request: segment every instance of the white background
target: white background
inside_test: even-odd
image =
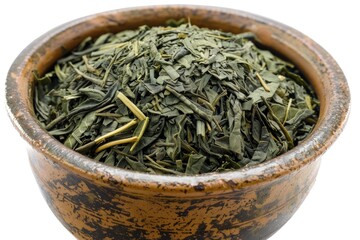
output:
[[[359,34],[360,14],[354,0],[330,1],[277,1],[242,0],[194,1],[125,1],[95,0],[23,1],[0,1],[0,86],[1,101],[0,114],[0,239],[72,240],[74,238],[57,220],[47,206],[34,180],[28,161],[24,143],[12,126],[5,111],[4,86],[7,72],[14,59],[31,41],[54,27],[73,19],[103,11],[126,7],[159,4],[173,4],[177,3],[219,6],[243,10],[267,17],[286,24],[308,35],[326,49],[338,62],[347,77],[352,93],[352,110],[346,128],[340,137],[322,158],[322,165],[315,185],[304,203],[289,222],[271,238],[272,240],[333,239],[360,239],[359,227],[360,203],[359,191],[360,161],[358,136],[360,132],[358,124],[360,120],[359,111],[360,83]]]

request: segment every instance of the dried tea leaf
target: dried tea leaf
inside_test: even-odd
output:
[[[64,143],[64,145],[70,148],[73,148],[77,143],[81,144],[81,140],[80,139],[82,135],[83,134],[90,128],[96,119],[96,113],[94,112],[90,112],[83,118],[81,122],[76,128],[68,137]]]
[[[232,124],[232,128],[230,132],[229,139],[229,149],[237,154],[242,154],[244,145],[243,144],[243,139],[241,130],[242,122],[242,111],[240,105],[240,104],[237,100],[235,105],[234,103],[233,110],[234,114],[235,113],[234,119],[234,123]]]
[[[271,98],[274,94],[277,89],[278,89],[279,85],[279,83],[269,83],[267,86],[269,87],[269,91],[266,91],[262,86],[258,88],[254,91],[249,94],[248,98],[252,99],[251,100],[251,103],[254,104],[260,101],[262,97],[266,99]]]
[[[185,175],[186,174],[190,175],[194,174],[198,174],[200,171],[206,158],[205,156],[198,154],[191,154],[189,157],[186,167]]]
[[[319,111],[319,103],[311,87],[294,65],[281,59],[257,43],[255,34],[248,32],[236,34],[196,27],[185,20],[170,20],[171,27],[154,27],[142,26],[134,30],[127,30],[117,33],[106,33],[95,39],[88,37],[66,57],[58,60],[53,69],[41,76],[34,70],[34,77],[37,82],[34,93],[34,109],[40,123],[49,133],[67,146],[102,163],[127,169],[155,174],[189,175],[233,170],[267,161],[287,151],[305,139],[316,123]]]

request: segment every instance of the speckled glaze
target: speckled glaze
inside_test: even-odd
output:
[[[320,157],[335,140],[344,126],[348,115],[350,98],[347,82],[340,68],[329,54],[312,40],[292,28],[265,18],[239,11],[218,8],[194,6],[152,6],[111,11],[79,19],[56,28],[37,39],[20,54],[9,71],[6,86],[6,93],[8,112],[13,124],[28,143],[28,150],[31,166],[42,193],[53,212],[68,230],[81,239],[266,239],[279,229],[291,217],[301,204],[314,183],[320,164]],[[305,141],[290,151],[266,163],[227,173],[218,173],[187,177],[152,175],[123,170],[98,163],[67,148],[44,131],[37,123],[32,104],[34,79],[31,73],[32,69],[37,69],[41,75],[58,59],[70,51],[87,36],[97,36],[105,32],[113,32],[136,27],[143,24],[160,25],[170,18],[176,18],[189,17],[192,23],[201,26],[233,32],[253,31],[257,37],[258,41],[284,56],[297,65],[311,82],[321,102],[320,118],[315,130]]]

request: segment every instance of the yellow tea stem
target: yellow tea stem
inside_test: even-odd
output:
[[[95,151],[95,153],[101,152],[102,151],[113,146],[118,145],[129,143],[136,142],[138,138],[139,137],[135,136],[133,137],[117,140],[115,141],[109,142],[98,147]]]
[[[256,75],[260,83],[264,89],[265,91],[270,92],[270,89],[262,78],[258,72],[256,72]]]
[[[149,118],[147,117],[145,117],[143,124],[142,122],[142,127],[140,131],[138,136],[136,137],[139,138],[135,141],[130,149],[130,154],[133,151],[142,137],[147,127],[149,122]]]
[[[129,99],[122,93],[120,92],[119,91],[117,96],[129,109],[139,120],[144,120],[146,117],[138,107]]]
[[[137,124],[138,120],[137,119],[133,119],[133,120],[115,130],[108,133],[96,139],[95,140],[96,143],[99,143],[103,141],[107,138],[111,137],[120,133],[128,129],[136,124]]]

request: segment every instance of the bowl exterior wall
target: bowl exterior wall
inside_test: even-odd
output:
[[[34,149],[29,148],[28,153],[33,172],[40,187],[42,193],[51,209],[66,228],[78,238],[83,239],[237,239],[265,239],[269,237],[284,225],[296,211],[306,197],[314,182],[320,163],[320,158],[293,172],[260,184],[239,188],[235,187],[232,191],[216,192],[208,192],[198,187],[196,195],[180,192],[169,194],[160,192],[145,194],[129,189],[118,184],[105,186],[101,180],[88,179],[57,164]]]

